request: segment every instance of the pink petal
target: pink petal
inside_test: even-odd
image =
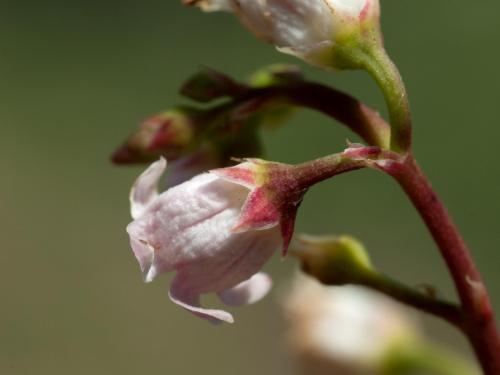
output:
[[[219,293],[219,296],[224,303],[230,306],[240,306],[257,302],[267,295],[272,286],[272,279],[266,274],[262,272],[259,272],[246,281],[244,281],[232,288]]]
[[[159,180],[166,168],[167,162],[163,157],[154,163],[144,172],[140,175],[132,187],[130,195],[131,209],[131,216],[135,219],[141,216],[145,211],[148,205],[158,197],[157,185]]]
[[[182,274],[178,273],[174,279],[173,279],[169,293],[169,297],[173,302],[199,317],[207,320],[215,324],[223,322],[234,323],[234,319],[232,315],[226,311],[214,309],[206,309],[200,306],[199,301],[199,294],[188,290],[184,287],[182,279],[183,279]]]

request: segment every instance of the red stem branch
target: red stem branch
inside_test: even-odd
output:
[[[251,89],[243,96],[239,100],[244,101],[253,98],[259,98],[282,99],[293,105],[305,107],[319,111],[345,125],[369,144],[385,149],[389,147],[390,137],[390,127],[384,119],[377,112],[353,97],[339,90],[323,85],[311,82],[304,81],[296,84],[280,85],[257,89]]]
[[[387,168],[387,172],[391,174],[399,183],[417,209],[437,244],[452,276],[461,301],[463,314],[463,330],[469,339],[486,375],[500,375],[500,339],[496,326],[493,309],[485,286],[464,241],[446,209],[434,191],[430,183],[417,164],[413,157],[409,156],[403,164],[395,163]]]

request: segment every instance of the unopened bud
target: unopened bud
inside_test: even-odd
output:
[[[176,108],[171,110],[155,115],[142,122],[136,132],[130,136],[124,144],[112,155],[112,161],[118,164],[125,164],[142,163],[157,159],[161,155],[170,159],[175,159],[183,155],[190,146],[194,136],[195,131],[194,120],[193,121],[194,110],[183,108]]]
[[[360,282],[365,276],[374,272],[368,255],[363,245],[357,240],[348,236],[317,236],[301,235],[298,240],[298,249],[293,253],[301,259],[303,271],[325,284],[334,285],[356,284]]]

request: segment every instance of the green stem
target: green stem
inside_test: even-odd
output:
[[[459,357],[455,354],[438,346],[424,342],[418,342],[403,348],[397,347],[391,352],[385,365],[384,374],[388,374],[408,375],[418,373],[441,375],[479,375],[479,371],[475,368],[467,361]]]
[[[411,120],[409,104],[405,85],[397,68],[384,49],[380,47],[373,50],[373,52],[370,56],[371,58],[366,59],[365,69],[371,74],[383,92],[389,111],[391,127],[392,127],[391,146],[392,150],[398,152],[407,152],[411,147]]]
[[[357,63],[372,76],[382,91],[386,101],[389,113],[392,132],[391,133],[391,149],[396,152],[407,153],[411,147],[411,130],[412,126],[408,98],[405,86],[398,69],[387,54],[383,47],[378,46],[362,51],[356,55]]]
[[[369,273],[365,273],[359,284],[383,293],[402,303],[440,318],[460,328],[463,324],[462,315],[459,306],[450,302],[440,300],[415,289],[409,287],[397,281],[377,272],[374,271]]]

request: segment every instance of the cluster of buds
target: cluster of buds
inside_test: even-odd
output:
[[[232,158],[259,157],[262,151],[259,133],[261,127],[274,127],[284,121],[294,112],[291,106],[274,97],[264,98],[250,96],[253,91],[279,84],[289,84],[303,80],[298,68],[286,65],[273,65],[253,73],[248,84],[240,83],[221,73],[208,69],[204,69],[187,80],[180,90],[183,96],[200,103],[209,103],[217,99],[224,101],[211,107],[180,106],[149,117],[140,124],[138,128],[112,155],[113,163],[126,165],[150,163],[162,156],[170,161],[168,185],[173,186],[188,180],[198,174],[211,169],[232,165]]]

